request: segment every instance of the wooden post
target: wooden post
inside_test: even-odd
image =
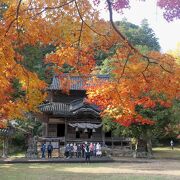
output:
[[[60,159],[60,140],[58,140],[58,148],[59,146],[58,151],[58,156]]]
[[[5,158],[6,157],[5,148],[5,138],[3,138],[3,148],[2,157]]]
[[[33,138],[33,143],[34,153],[34,157],[37,158],[38,158],[38,154],[37,143],[37,137],[35,135]]]
[[[67,142],[67,119],[65,117],[65,145]]]
[[[47,126],[46,128],[47,124],[48,123],[43,122],[42,137],[46,137],[46,132]]]
[[[133,150],[132,147],[132,142],[130,142],[130,149]]]
[[[111,137],[112,149],[114,148],[114,144],[112,132],[111,133]]]
[[[48,137],[48,123],[45,123],[45,137]]]
[[[103,128],[101,128],[101,132],[102,136],[103,145],[105,145],[105,134],[103,130]]]
[[[8,138],[5,137],[3,140],[3,152],[2,156],[3,158],[7,158],[8,154]]]
[[[48,127],[49,119],[48,115],[43,114],[43,128],[42,137],[47,137],[48,135]]]

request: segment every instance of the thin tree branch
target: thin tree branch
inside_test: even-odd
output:
[[[19,25],[18,20],[20,8],[20,6],[22,2],[22,0],[19,0],[18,6],[17,7],[16,14],[17,26],[17,30]]]
[[[113,16],[112,5],[110,0],[106,0],[107,4],[108,2],[109,15],[111,24],[113,28],[116,32],[121,38],[122,39],[123,39],[126,44],[127,42],[128,47],[129,47],[133,50],[139,54],[139,52],[127,39],[117,28],[113,20]]]
[[[5,33],[4,37],[6,37],[10,29],[13,24],[17,19],[15,17],[10,23]]]
[[[72,0],[68,2],[58,6],[50,7],[45,7],[44,9],[40,8],[29,8],[22,11],[20,12],[23,12],[35,10],[42,9],[41,11],[34,15],[34,16],[28,18],[33,18],[41,14],[47,10],[59,9],[75,1],[76,0]],[[6,35],[7,34],[10,28],[14,22],[15,21],[17,20],[17,14],[19,14],[19,11],[20,5],[22,1],[23,0],[20,0],[18,4],[16,12],[6,17],[7,18],[11,17],[12,16],[16,15],[16,18],[12,20],[9,26],[8,25],[8,30],[6,31]],[[29,5],[30,7],[30,4]]]
[[[148,82],[148,81],[143,71],[142,74],[144,78],[144,79],[146,82],[147,84]]]
[[[169,73],[174,73],[166,69],[160,64],[160,67],[165,71]]]
[[[117,28],[113,20],[113,14],[111,0],[106,0],[107,4],[108,4],[109,14],[110,21],[112,26],[115,31],[120,37],[124,42],[125,45],[126,43],[128,48],[129,47],[133,52],[138,54],[142,57],[147,61],[148,61],[148,67],[150,63],[159,64],[157,61],[158,61],[158,59],[152,58],[151,59],[156,60],[154,61],[150,61],[150,58],[147,56],[142,54],[143,53],[138,52],[140,51],[134,47],[127,39]],[[163,67],[162,65],[159,66],[165,71],[169,73],[173,73]]]
[[[81,22],[82,20],[84,24],[91,30],[98,35],[101,36],[105,37],[106,40],[109,41],[107,38],[107,35],[106,34],[102,34],[93,29],[91,26],[86,23],[81,14],[80,10],[76,1],[77,0],[75,0],[76,8],[78,12],[79,18],[80,16]]]
[[[48,10],[59,9],[70,4],[76,0],[72,0],[70,1],[65,3],[61,5],[52,7],[46,7],[39,12],[33,16],[34,17],[41,15],[42,13]],[[27,10],[31,10],[33,9],[29,9]],[[32,17],[31,17],[31,18],[32,18]]]
[[[81,25],[79,37],[77,43],[78,41],[77,47],[78,45],[78,49],[80,49],[81,35],[82,37],[83,26],[84,22],[82,21],[81,20]]]
[[[81,25],[79,37],[77,42],[79,43],[77,44],[78,50],[78,54],[77,61],[78,59],[77,63],[81,62],[80,61],[80,57],[81,47],[81,39],[83,28],[83,23],[84,25],[83,21],[81,21]]]
[[[9,31],[14,22],[17,21],[17,31],[18,29],[18,25],[19,27],[18,23],[18,19],[20,8],[20,6],[22,2],[22,0],[19,0],[16,10],[16,16],[10,23],[5,33],[5,36],[7,36],[7,34]]]
[[[150,62],[148,61],[146,66],[144,70],[142,71],[143,75],[144,73],[148,68],[150,64]]]
[[[20,7],[22,0],[19,0],[18,7],[17,5],[16,18],[16,26],[18,37],[17,39],[19,40],[20,34],[20,32],[19,29],[20,31],[19,26],[19,19],[18,21],[19,15]]]
[[[131,52],[129,52],[127,58],[123,67],[123,68],[120,78],[124,75],[125,69],[129,60],[129,59]]]

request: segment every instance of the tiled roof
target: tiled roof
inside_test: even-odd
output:
[[[84,86],[86,81],[92,80],[90,79],[93,77],[87,77],[83,76],[85,77],[79,76],[68,76],[66,73],[65,75],[59,76],[54,76],[51,84],[48,89],[49,90],[60,90],[62,89],[61,78],[66,79],[68,80],[70,84],[69,87],[70,85],[70,90],[85,90]],[[107,80],[109,79],[109,75],[97,75],[96,77],[100,79],[101,80]]]
[[[70,104],[62,103],[55,102],[51,102],[49,103],[40,105],[39,108],[42,112],[51,112],[61,114],[68,114],[70,110]]]
[[[73,115],[75,115],[83,113],[87,113],[87,112],[94,115],[98,117],[99,116],[99,112],[95,110],[90,107],[89,108],[87,107],[82,108],[84,107],[80,108],[72,112]]]
[[[5,128],[0,128],[0,136],[11,136],[13,133],[13,131],[9,130],[11,129]]]
[[[94,114],[98,116],[100,111],[98,108],[98,107],[88,104],[82,102],[84,101],[75,102],[74,104],[73,100],[71,103],[66,103],[52,102],[45,104],[40,105],[39,108],[42,112],[49,113],[47,112],[60,115],[73,115],[81,113],[93,112]]]

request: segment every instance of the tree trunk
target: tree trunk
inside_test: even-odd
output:
[[[147,144],[147,148],[148,156],[150,158],[152,158],[153,155],[152,150],[152,141],[151,140],[152,134],[151,130],[147,130],[147,137],[146,135],[147,139],[146,137]]]
[[[144,131],[144,133],[142,133],[142,136],[138,138],[136,143],[135,146],[135,150],[134,157],[145,157],[152,158],[153,154],[152,153],[152,143],[151,141],[152,133],[150,129],[146,129],[148,130]]]
[[[7,158],[8,154],[8,138],[4,138],[3,141],[3,152],[2,156],[3,158]]]
[[[141,138],[137,139],[137,142],[135,146],[135,151],[134,156],[135,158],[142,157],[147,157],[147,144],[145,140]]]

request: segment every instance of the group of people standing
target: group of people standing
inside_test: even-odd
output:
[[[102,152],[101,145],[99,142],[95,143],[90,143],[84,142],[86,143],[78,144],[74,143],[66,144],[65,149],[65,150],[64,154],[67,159],[75,157],[76,158],[85,158],[87,162],[88,161],[90,160],[90,157],[100,157],[102,156]],[[45,158],[46,156],[46,150],[48,153],[48,158],[52,158],[53,146],[50,141],[46,149],[46,143],[43,143],[41,149],[42,154],[42,158]],[[173,151],[174,148],[174,144],[173,140],[170,141],[170,145]]]
[[[85,157],[86,160],[90,160],[90,157],[95,156],[93,157],[98,156],[99,158],[102,154],[101,145],[100,143],[92,143],[88,144],[86,141],[85,143],[79,144],[74,143],[73,145],[73,143],[69,144],[66,145],[65,150],[65,156],[67,159],[75,157],[78,158],[82,157],[83,158]]]
[[[66,144],[65,149],[65,150],[64,154],[67,159],[75,157],[76,158],[85,158],[88,162],[90,159],[90,157],[101,157],[102,153],[101,145],[98,141],[98,143],[88,143],[87,142],[80,144],[72,143]],[[48,158],[52,158],[53,147],[51,143],[51,142],[47,145],[47,148],[45,143],[42,144],[41,150],[42,154],[42,158],[45,158],[46,156],[46,150],[48,154]]]
[[[52,142],[50,142],[47,147],[47,148],[46,150],[46,145],[47,144],[43,143],[41,149],[42,154],[42,158],[45,158],[46,156],[45,154],[47,149],[48,154],[48,158],[52,158],[52,155],[53,147],[51,143]]]

